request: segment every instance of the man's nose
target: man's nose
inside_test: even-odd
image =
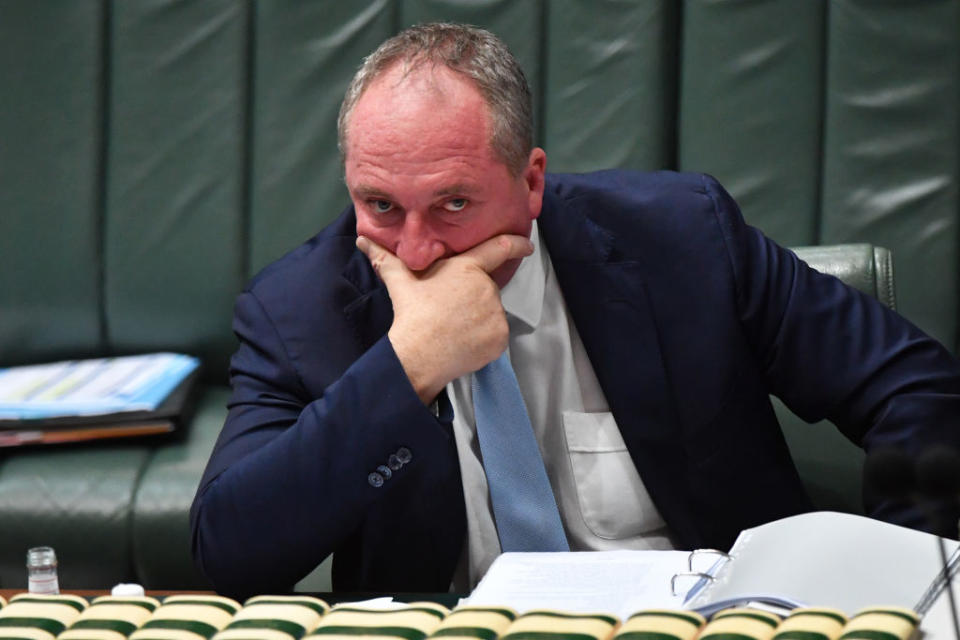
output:
[[[444,245],[431,231],[426,225],[415,216],[408,215],[400,240],[396,248],[396,255],[405,265],[409,269],[413,271],[421,271],[429,267],[435,261],[444,255]]]

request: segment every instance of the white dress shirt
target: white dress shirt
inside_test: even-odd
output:
[[[675,549],[665,522],[653,504],[630,457],[579,336],[570,319],[546,249],[540,242],[535,221],[531,236],[535,252],[526,258],[500,294],[511,330],[508,349],[572,551],[623,549]],[[468,590],[475,586],[500,551],[477,435],[473,407],[470,374],[450,382],[446,388],[455,413],[453,423],[466,504],[467,528],[466,550],[453,583],[456,590]]]

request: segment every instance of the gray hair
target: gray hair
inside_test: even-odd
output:
[[[366,58],[354,76],[346,92],[338,117],[338,144],[342,159],[346,158],[346,143],[350,116],[356,104],[369,85],[381,74],[397,63],[405,64],[405,74],[425,64],[444,66],[471,79],[489,107],[491,122],[491,148],[515,176],[519,175],[527,163],[533,143],[531,94],[521,67],[504,43],[490,32],[474,26],[446,23],[428,23],[411,27],[388,39]]]

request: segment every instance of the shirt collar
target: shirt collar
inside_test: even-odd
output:
[[[533,253],[522,260],[517,270],[511,279],[501,290],[501,301],[507,314],[519,320],[532,329],[539,324],[542,312],[546,275],[545,258],[546,252],[540,246],[537,222],[533,220],[530,238],[534,248]]]

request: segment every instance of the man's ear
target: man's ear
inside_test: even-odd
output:
[[[541,212],[543,196],[545,187],[546,153],[542,148],[536,147],[530,153],[528,163],[523,172],[522,176],[528,190],[528,204],[531,220],[537,218]]]

